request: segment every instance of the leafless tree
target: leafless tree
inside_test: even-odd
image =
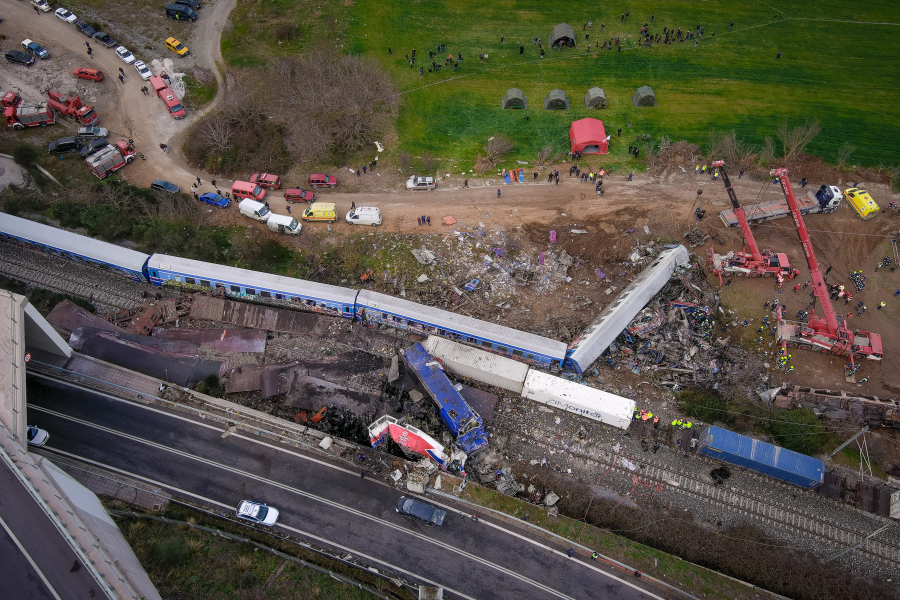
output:
[[[713,130],[709,130],[708,133],[707,150],[706,155],[711,159],[716,160],[725,159],[727,143],[725,134]]]
[[[659,155],[662,156],[666,154],[671,149],[672,145],[670,137],[667,135],[663,135],[660,140],[659,145]]]
[[[891,181],[892,190],[896,191],[900,190],[900,166],[896,166],[888,169],[888,175]]]
[[[783,146],[784,160],[791,161],[797,158],[805,149],[810,142],[817,136],[821,129],[821,127],[818,121],[810,121],[792,128],[789,124],[789,121],[786,119],[779,124],[776,130],[776,136]]]
[[[430,153],[426,151],[423,155],[422,159],[425,172],[429,174],[433,173],[434,165],[434,157]]]
[[[545,164],[551,155],[553,151],[552,146],[545,146],[537,153],[536,160],[536,164],[541,165]]]
[[[236,135],[236,125],[220,114],[204,121],[200,129],[200,133],[207,147],[218,153],[224,153],[231,149],[233,141]]]
[[[775,146],[773,138],[770,136],[764,136],[764,144],[759,156],[760,161],[764,166],[768,166],[775,158]]]
[[[513,142],[504,136],[500,135],[496,135],[489,138],[483,149],[486,154],[486,159],[495,164],[500,159],[511,151],[513,147]]]
[[[398,155],[398,160],[401,169],[404,174],[409,170],[410,166],[410,157],[408,153],[403,152]]]
[[[845,142],[839,149],[837,153],[837,170],[843,170],[846,163],[850,156],[856,149],[856,147],[848,142]]]

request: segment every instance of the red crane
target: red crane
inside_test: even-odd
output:
[[[801,213],[793,193],[787,169],[779,168],[771,171],[771,175],[779,180],[808,263],[813,290],[822,307],[822,316],[816,316],[814,308],[807,324],[789,322],[779,318],[778,329],[779,340],[786,346],[840,356],[847,355],[852,363],[854,358],[865,358],[869,360],[882,360],[882,344],[880,334],[861,331],[852,331],[848,325],[848,319],[837,315],[830,300],[830,294],[817,260]]]
[[[751,230],[743,208],[739,203],[730,180],[724,167],[724,161],[720,160],[712,163],[713,168],[718,168],[740,227],[743,238],[749,248],[749,252],[745,252],[742,246],[741,252],[731,252],[724,256],[715,254],[713,247],[710,247],[713,271],[718,277],[721,286],[723,274],[738,276],[761,277],[771,277],[779,275],[788,280],[791,276],[792,270],[786,254],[782,253],[774,253],[770,250],[760,251]]]

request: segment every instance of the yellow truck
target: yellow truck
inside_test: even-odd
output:
[[[863,220],[867,220],[876,216],[879,211],[879,207],[872,199],[868,193],[864,190],[856,188],[850,188],[843,191],[848,202]]]

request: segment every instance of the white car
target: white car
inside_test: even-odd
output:
[[[237,508],[237,516],[242,519],[258,524],[269,526],[273,525],[277,521],[279,514],[278,510],[263,504],[245,500],[241,502]]]
[[[146,65],[143,61],[137,60],[133,65],[143,80],[148,80],[152,76],[152,72]]]
[[[32,5],[38,8],[44,12],[49,12],[51,9],[50,5],[48,4],[46,0],[31,0]]]
[[[67,10],[63,8],[58,8],[55,12],[56,16],[67,23],[71,24],[78,20],[77,16]]]
[[[127,64],[131,64],[135,62],[136,58],[132,55],[130,51],[123,46],[118,46],[115,51],[118,56]]]
[[[44,446],[49,439],[49,433],[45,430],[32,426],[27,426],[27,444],[35,446]]]
[[[101,138],[106,138],[108,135],[108,130],[104,128],[92,126],[93,127],[82,127],[77,130],[77,136],[80,140],[87,141],[93,140]]]
[[[433,177],[415,176],[411,176],[408,180],[406,184],[407,189],[412,190],[429,190],[435,188],[435,182]]]

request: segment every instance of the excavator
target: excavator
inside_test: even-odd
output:
[[[723,276],[752,277],[772,277],[779,275],[785,280],[790,279],[792,275],[792,269],[787,256],[783,253],[774,253],[769,249],[761,251],[752,233],[743,208],[739,203],[724,166],[724,161],[720,160],[712,163],[712,168],[718,168],[743,236],[748,248],[742,247],[741,251],[731,251],[724,255],[716,254],[712,245],[709,251],[712,263],[712,272],[718,276],[720,285],[723,283]]]
[[[837,315],[830,299],[830,294],[812,246],[806,226],[791,187],[787,169],[777,168],[769,173],[779,180],[798,234],[808,264],[813,291],[821,306],[822,316],[816,316],[815,309],[811,310],[808,322],[804,323],[783,320],[782,307],[778,309],[777,331],[778,339],[783,348],[795,348],[839,356],[847,356],[851,365],[857,359],[880,361],[883,356],[881,334],[849,329],[849,318]]]

